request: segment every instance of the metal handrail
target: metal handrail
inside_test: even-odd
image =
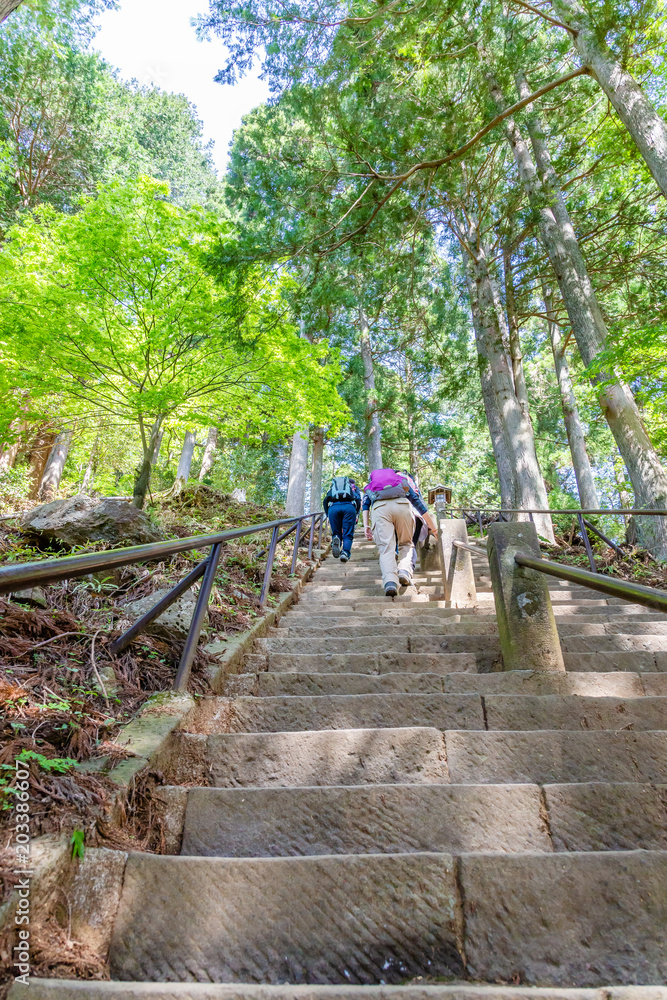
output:
[[[110,569],[139,562],[159,560],[182,552],[211,546],[211,553],[152,608],[109,647],[113,655],[121,651],[154,620],[169,607],[202,576],[204,577],[197,599],[190,627],[175,679],[174,688],[181,691],[186,689],[212,589],[223,543],[233,539],[271,530],[272,534],[260,599],[260,608],[266,604],[280,527],[289,523],[296,531],[291,573],[295,573],[302,521],[310,519],[309,559],[312,555],[315,525],[320,522],[320,539],[325,516],[323,510],[312,513],[266,522],[262,524],[174,540],[170,540],[60,558],[54,558],[0,567],[0,595],[14,592],[32,586],[83,576],[102,569]]]
[[[639,509],[633,508],[603,509],[581,508],[554,509],[536,508],[506,508],[497,506],[493,507],[478,507],[473,505],[461,506],[455,506],[447,505],[450,510],[490,513],[510,514],[515,513],[538,514],[566,514],[575,515],[579,514],[594,515],[600,515],[604,514],[628,516],[628,515],[667,516],[667,509],[662,508],[650,509],[645,508]]]
[[[580,584],[591,589],[663,612],[667,612],[667,592],[627,581],[616,579],[576,567],[542,559],[522,553],[515,553],[514,560],[517,565],[571,582]]]

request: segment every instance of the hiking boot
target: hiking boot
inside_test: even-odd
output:
[[[345,563],[350,560],[350,555],[344,551],[340,554],[340,559],[341,563]]]
[[[384,587],[385,595],[388,597],[393,597],[397,596],[397,585],[393,582],[387,582]]]
[[[398,575],[399,580],[399,584],[403,586],[408,586],[412,583],[411,578],[408,574],[404,572],[400,572]]]
[[[338,559],[340,555],[341,547],[341,540],[338,536],[334,536],[332,540],[332,554],[334,558]]]

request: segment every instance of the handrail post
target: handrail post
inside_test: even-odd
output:
[[[591,544],[587,532],[584,521],[584,516],[580,513],[577,514],[580,529],[588,557],[592,573],[597,571]]]
[[[489,524],[487,549],[504,670],[564,671],[565,667],[545,574],[517,565],[514,554],[522,552],[539,559],[541,555],[535,524],[531,522],[496,523]]]
[[[301,519],[299,519],[296,526],[295,539],[294,546],[291,569],[291,575],[294,575],[296,573],[296,569],[298,553],[298,549],[300,538],[301,523]]]
[[[482,514],[481,510],[478,510],[477,515],[478,522],[480,530],[480,534],[483,539],[484,537],[483,522],[482,518]]]
[[[204,576],[191,622],[190,627],[174,683],[174,691],[186,691],[193,662],[202,628],[222,549],[222,542],[213,545],[208,559]]]
[[[109,651],[114,657],[129,645],[128,644],[162,614],[205,573],[208,559],[200,563],[178,584],[167,594],[162,597],[158,603],[140,618],[124,633],[109,646]]]
[[[260,599],[260,607],[264,607],[268,597],[274,559],[278,541],[279,526],[275,526],[273,530],[268,552],[267,561],[262,588]]]
[[[456,518],[438,517],[438,544],[440,555],[440,564],[445,601],[454,607],[467,607],[477,604],[477,598],[473,567],[470,551],[458,548],[453,544],[457,540],[467,543],[468,539],[465,518]]]
[[[318,540],[318,553],[320,553],[321,558],[322,542],[322,537],[323,523],[324,517],[321,513],[319,517]]]
[[[315,521],[315,515],[310,515],[311,522],[310,531],[309,542],[308,559],[312,560],[313,545],[314,541]]]

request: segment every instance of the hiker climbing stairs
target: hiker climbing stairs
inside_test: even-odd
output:
[[[191,726],[177,735],[171,781],[189,786],[179,856],[130,853],[110,948],[111,983],[48,981],[12,990],[11,999],[66,1000],[279,997],[320,996],[386,995],[392,983],[396,997],[527,998],[531,987],[570,987],[559,999],[655,1000],[665,992],[647,987],[667,982],[667,616],[554,581],[549,585],[567,672],[503,671],[487,562],[483,553],[473,555],[478,601],[474,608],[446,607],[439,572],[422,572],[392,600],[383,595],[375,546],[357,538],[349,564],[326,558],[296,604],[254,649],[220,696],[201,699]]]

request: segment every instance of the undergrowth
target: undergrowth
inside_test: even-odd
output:
[[[209,550],[184,552],[164,561],[133,565],[41,588],[32,601],[0,598],[0,780],[0,848],[8,842],[16,758],[21,756],[31,776],[31,834],[83,829],[87,843],[109,843],[110,832],[103,817],[115,787],[105,775],[83,769],[102,757],[114,762],[127,754],[116,742],[121,728],[151,695],[171,688],[185,640],[166,635],[143,633],[115,658],[109,651],[110,644],[129,625],[128,604],[172,587],[208,554]],[[224,546],[209,606],[209,620],[195,659],[188,690],[201,695],[208,691],[207,670],[215,661],[204,645],[247,629],[262,614],[259,599],[266,559],[257,555],[268,545],[269,531],[258,535],[229,541]],[[175,497],[157,498],[148,512],[167,537],[184,537],[270,521],[283,515],[281,509],[234,501],[229,497],[199,483]],[[0,527],[0,562],[30,560],[55,554],[13,526]],[[272,580],[269,607],[280,592],[291,589],[290,575],[293,535],[278,549]],[[134,847],[142,845],[146,835],[137,830]],[[5,893],[11,887],[4,876]]]

